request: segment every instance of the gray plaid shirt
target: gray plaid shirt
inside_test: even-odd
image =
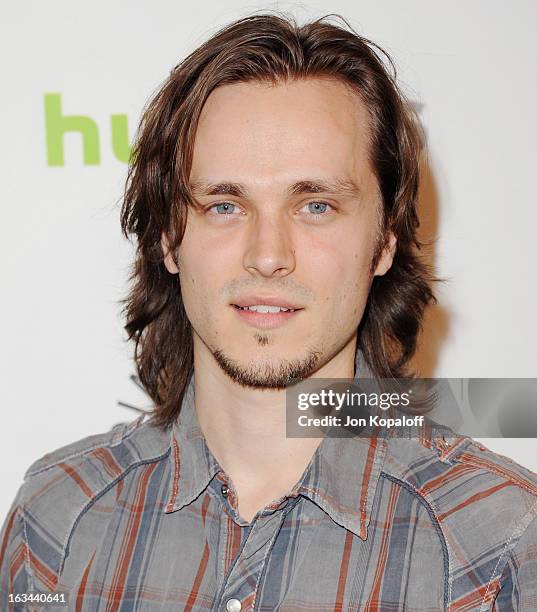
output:
[[[289,493],[261,510],[248,525],[238,514],[235,488],[206,445],[196,418],[192,380],[178,419],[168,432],[156,428],[143,417],[51,452],[31,465],[5,522],[0,539],[0,610],[34,610],[34,604],[22,603],[31,594],[64,593],[71,611],[187,610],[258,611],[351,611],[537,610],[537,475],[463,437],[426,437],[422,439],[326,438],[317,450],[302,478]],[[66,610],[50,602],[44,610]]]

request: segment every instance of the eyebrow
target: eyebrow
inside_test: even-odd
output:
[[[338,195],[349,196],[359,198],[361,194],[360,188],[350,179],[335,178],[330,180],[322,179],[307,179],[298,181],[292,184],[288,189],[289,195],[295,195],[315,193],[324,193]],[[242,184],[233,182],[226,182],[212,183],[201,180],[191,182],[190,186],[194,194],[199,196],[220,195],[227,195],[235,197],[248,197],[248,191]]]

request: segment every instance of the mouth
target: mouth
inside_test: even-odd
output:
[[[303,308],[275,298],[276,299],[266,299],[257,301],[253,300],[242,300],[238,303],[231,304],[241,319],[250,325],[262,329],[272,329],[280,326],[290,321],[290,319],[295,318]]]
[[[246,311],[246,310],[254,312],[262,313],[267,314],[267,313],[274,314],[282,312],[293,312],[298,309],[291,308],[287,308],[279,306],[274,306],[261,304],[261,305],[242,306],[234,305],[238,309]]]

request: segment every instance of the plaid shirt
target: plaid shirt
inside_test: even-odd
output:
[[[68,594],[70,611],[180,610],[257,611],[372,611],[537,610],[537,476],[509,460],[493,453],[468,438],[428,436],[422,439],[350,438],[324,438],[303,476],[289,494],[266,507],[248,524],[238,516],[235,490],[206,445],[196,418],[192,380],[177,421],[166,433],[141,417],[103,434],[91,436],[44,456],[29,468],[5,522],[0,539],[0,610],[38,610],[34,604],[10,603],[10,595],[59,592]],[[46,610],[66,610],[47,603]]]

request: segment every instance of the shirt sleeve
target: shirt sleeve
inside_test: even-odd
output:
[[[528,612],[537,610],[537,517],[530,524],[511,553],[500,579],[500,587],[493,608],[493,612],[505,612],[509,611]]]
[[[22,487],[21,486],[10,508],[0,532],[0,611],[22,610],[26,609],[23,603],[10,603],[10,594],[24,594],[29,592],[29,586],[27,578],[25,560],[26,550],[23,521],[21,509]]]

